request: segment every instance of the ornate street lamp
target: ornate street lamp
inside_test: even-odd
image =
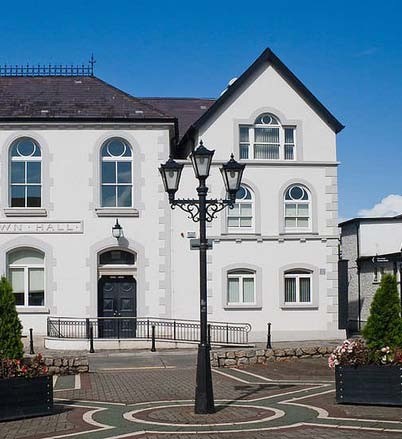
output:
[[[245,165],[235,161],[232,153],[230,161],[220,168],[229,199],[206,199],[208,188],[205,183],[208,178],[214,152],[205,148],[201,140],[199,145],[190,156],[196,178],[200,181],[197,189],[198,199],[175,199],[175,194],[178,188],[183,165],[177,163],[171,158],[159,168],[165,189],[169,196],[169,200],[172,210],[177,206],[189,214],[192,220],[199,223],[199,236],[200,240],[199,251],[200,286],[200,342],[198,349],[195,402],[195,414],[215,413],[210,358],[210,340],[208,340],[207,307],[207,262],[206,253],[208,245],[206,234],[206,221],[210,222],[215,218],[217,213],[226,207],[233,208],[237,192],[240,188],[241,180]]]
[[[123,229],[119,223],[117,218],[115,224],[112,228],[112,236],[118,240],[119,239],[123,236]]]
[[[182,170],[184,165],[176,162],[170,157],[168,161],[159,168],[159,171],[162,177],[163,182],[165,190],[169,196],[169,203],[174,199],[175,194],[178,189],[179,184]]]

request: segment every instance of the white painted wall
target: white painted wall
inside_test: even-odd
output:
[[[206,146],[216,150],[215,161],[208,184],[212,198],[225,196],[218,165],[228,159],[231,152],[238,150],[238,123],[253,122],[258,114],[267,111],[277,114],[281,120],[294,123],[297,127],[297,162],[247,162],[244,180],[256,193],[257,230],[251,235],[226,234],[224,212],[207,228],[208,236],[215,240],[213,250],[208,253],[209,320],[247,322],[252,324],[251,340],[265,340],[267,321],[272,322],[273,340],[293,340],[342,337],[337,328],[337,186],[335,134],[279,75],[271,67],[260,70],[252,79],[200,133]],[[197,226],[180,210],[170,211],[157,168],[169,156],[169,132],[167,128],[149,127],[102,129],[93,129],[83,126],[79,128],[40,129],[28,128],[0,130],[0,168],[2,172],[0,191],[0,221],[60,221],[83,220],[84,233],[75,235],[51,234],[20,235],[0,234],[0,273],[6,273],[6,251],[21,246],[30,246],[43,249],[46,254],[46,307],[39,310],[25,309],[20,312],[25,331],[33,326],[36,333],[45,333],[47,316],[95,317],[97,313],[97,253],[101,250],[118,246],[110,231],[116,219],[97,216],[95,209],[99,207],[99,149],[107,138],[117,136],[127,140],[134,149],[134,206],[139,212],[139,217],[118,217],[126,236],[119,244],[137,252],[137,312],[141,316],[199,319],[198,253],[189,249],[188,231],[197,231]],[[47,218],[7,218],[2,210],[8,205],[7,184],[7,161],[9,144],[18,136],[32,136],[43,147],[44,187],[48,192],[46,198]],[[246,264],[258,267],[261,273],[261,305],[259,309],[225,309],[224,285],[227,280],[222,268],[232,264]],[[310,233],[294,235],[283,234],[281,229],[283,192],[288,185],[297,182],[304,184],[311,190],[314,228]],[[289,264],[314,267],[316,281],[313,287],[316,305],[310,309],[282,309],[280,305],[281,289],[280,269]],[[196,181],[189,165],[184,169],[179,197],[196,197]]]
[[[6,273],[6,250],[22,246],[30,246],[43,249],[46,254],[46,305],[44,309],[20,309],[25,333],[29,327],[34,327],[36,333],[44,334],[48,315],[58,316],[97,317],[97,251],[118,246],[116,240],[110,234],[116,218],[97,217],[95,210],[99,206],[99,150],[104,140],[115,136],[124,138],[132,145],[134,165],[134,206],[139,212],[139,217],[118,217],[123,228],[125,237],[120,244],[136,252],[138,261],[137,294],[138,315],[167,316],[170,312],[170,300],[164,297],[169,294],[170,284],[165,284],[166,270],[160,267],[165,264],[164,249],[169,243],[169,233],[165,241],[165,209],[167,202],[157,167],[159,162],[167,160],[169,153],[169,129],[155,129],[106,130],[72,129],[0,131],[0,138],[2,179],[0,195],[0,203],[3,208],[8,206],[7,181],[7,159],[10,142],[20,136],[32,136],[43,148],[43,167],[47,168],[48,178],[43,181],[43,187],[50,187],[50,200],[46,218],[9,218],[0,208],[0,221],[57,221],[82,220],[84,227],[84,234],[43,234],[21,235],[0,234],[0,273]]]
[[[207,184],[212,198],[224,196],[223,185],[218,168],[222,162],[226,162],[233,151],[238,159],[238,134],[239,124],[252,124],[258,115],[265,112],[270,112],[278,116],[282,123],[296,126],[296,161],[273,161],[243,160],[246,164],[243,180],[256,193],[256,220],[259,227],[250,235],[227,234],[224,210],[207,230],[208,236],[215,241],[213,250],[208,252],[208,280],[209,320],[251,322],[253,329],[250,339],[265,340],[267,322],[271,322],[274,340],[295,340],[342,337],[343,333],[337,329],[337,183],[335,134],[323,121],[272,67],[260,69],[242,89],[234,95],[220,112],[200,129],[199,137],[207,148],[215,149],[214,164]],[[197,225],[191,222],[183,212],[176,212],[173,216],[173,307],[176,317],[198,318],[198,253],[190,250],[186,232],[197,230]],[[262,306],[258,309],[225,309],[225,288],[226,276],[222,268],[232,264],[260,267],[262,279]],[[312,290],[318,305],[310,309],[281,309],[280,298],[283,293],[280,280],[281,268],[289,264],[313,266],[317,277]],[[307,185],[312,195],[313,219],[314,226],[311,233],[292,235],[283,233],[283,218],[282,207],[284,190],[289,185],[297,182]],[[191,168],[187,166],[183,171],[181,189],[176,197],[195,197],[196,182]]]
[[[388,220],[385,217],[382,222],[375,221],[371,222],[361,222],[359,234],[360,240],[360,256],[371,256],[394,253],[399,253],[402,248],[402,221]]]

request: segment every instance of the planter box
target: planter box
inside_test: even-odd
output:
[[[355,404],[382,405],[402,406],[402,366],[391,366],[368,365],[359,367],[349,366],[336,366],[335,372],[336,382],[336,403]]]
[[[6,379],[0,379],[0,421],[16,419],[35,416],[46,415],[51,413],[53,409],[53,382],[51,376],[41,376],[43,377],[27,378],[21,377]]]

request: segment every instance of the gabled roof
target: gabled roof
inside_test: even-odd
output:
[[[145,97],[140,100],[161,110],[167,114],[178,118],[179,134],[180,139],[185,134],[191,125],[201,117],[203,113],[212,106],[216,99],[208,98],[190,98],[168,97]]]
[[[50,76],[44,77],[36,76],[10,77],[0,77],[0,121],[38,120],[43,121],[66,120],[70,121],[77,120],[81,121],[114,120],[128,121],[133,120],[175,120],[170,116],[166,115],[163,111],[126,93],[94,76]]]
[[[191,125],[181,142],[184,145],[187,140],[192,138],[197,130],[208,120],[215,115],[222,105],[226,103],[233,95],[263,64],[272,65],[274,68],[287,82],[328,125],[335,133],[340,132],[344,127],[330,112],[304,85],[282,62],[268,47],[254,62],[214,103],[200,118]]]

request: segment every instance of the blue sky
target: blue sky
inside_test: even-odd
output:
[[[270,47],[346,127],[338,137],[340,217],[355,217],[359,212],[368,214],[402,212],[402,28],[401,24],[402,2],[393,0],[381,3],[377,1],[286,1],[274,2],[202,1],[107,1],[58,2],[45,0],[38,2],[29,1],[9,2],[3,6],[0,18],[0,64],[51,63],[73,64],[86,62],[93,51],[97,60],[96,74],[103,79],[137,96],[189,96],[216,97],[231,78],[240,74],[266,47]],[[372,207],[385,198],[373,212]]]

